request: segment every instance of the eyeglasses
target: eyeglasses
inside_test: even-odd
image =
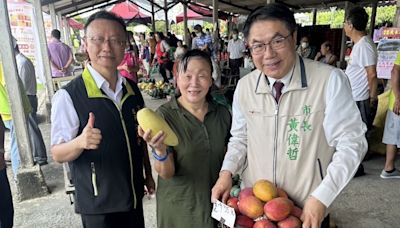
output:
[[[110,46],[116,47],[120,47],[125,46],[126,42],[125,40],[120,40],[116,38],[111,38],[107,39],[103,37],[99,36],[96,36],[92,37],[84,37],[94,44],[99,46],[105,44],[103,43],[107,42],[111,45]]]
[[[265,52],[267,46],[271,46],[269,47],[273,50],[277,50],[285,47],[286,42],[285,44],[286,39],[290,37],[292,34],[291,32],[290,34],[284,37],[279,37],[275,38],[269,42],[267,43],[259,43],[255,44],[250,47],[250,50],[253,55],[257,55],[262,54]]]

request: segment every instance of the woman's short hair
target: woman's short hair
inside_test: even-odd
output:
[[[182,57],[180,61],[179,66],[178,73],[183,72],[181,73],[185,73],[187,71],[188,65],[191,59],[197,58],[205,60],[208,64],[211,70],[210,75],[212,75],[213,71],[213,67],[210,55],[208,53],[198,49],[194,49],[186,52]]]

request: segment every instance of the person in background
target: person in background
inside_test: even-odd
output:
[[[38,100],[36,95],[37,93],[37,85],[36,80],[35,69],[33,64],[31,60],[21,53],[17,44],[17,40],[13,37],[13,41],[14,51],[16,59],[18,74],[21,79],[23,85],[26,93],[27,95],[32,108],[32,112],[31,114],[35,121],[37,122],[37,116]]]
[[[126,227],[144,228],[144,223],[142,199],[144,195],[144,183],[150,191],[154,191],[154,182],[151,172],[146,143],[137,136],[137,124],[136,113],[145,106],[141,93],[135,83],[118,74],[117,67],[123,58],[127,40],[125,23],[122,19],[107,11],[99,11],[89,17],[84,28],[86,45],[90,60],[82,74],[57,91],[53,98],[51,114],[51,152],[56,162],[70,162],[72,180],[75,186],[75,210],[81,217],[84,228],[103,228]],[[143,163],[146,169],[143,174]]]
[[[229,57],[229,67],[231,71],[231,75],[238,75],[239,77],[240,72],[239,68],[243,66],[244,60],[244,53],[246,49],[245,45],[243,41],[244,40],[239,39],[238,34],[238,30],[234,28],[232,34],[232,38],[233,39],[229,40],[227,50]]]
[[[140,64],[141,66],[141,70],[143,74],[144,77],[147,78],[149,77],[150,65],[150,55],[149,46],[148,42],[145,37],[145,33],[140,33],[140,37],[139,35],[140,41],[140,45],[139,43],[140,50],[139,57],[142,64]]]
[[[187,51],[187,46],[182,44],[184,43],[180,40],[178,40],[177,43],[177,47],[174,53],[174,57],[175,61],[179,61]]]
[[[5,81],[3,77],[3,67],[0,59],[0,85],[1,89],[0,96],[0,115],[5,127],[10,130],[10,139],[11,143],[10,147],[9,156],[5,157],[10,157],[14,180],[17,181],[17,176],[19,171],[20,165],[20,156],[15,129],[12,116],[12,112],[9,99],[9,96],[6,90],[6,86]],[[39,165],[47,165],[47,160],[46,149],[43,140],[42,136],[36,122],[30,114],[32,110],[29,100],[25,92],[21,79],[19,77],[17,78],[20,89],[21,87],[20,94],[22,98],[22,103],[26,120],[27,127],[29,132],[31,147],[32,145],[32,152],[36,163],[39,163]],[[36,135],[37,132],[40,135]],[[36,150],[40,149],[41,151]]]
[[[332,44],[328,41],[325,41],[325,42],[321,44],[320,52],[317,53],[314,60],[317,61],[319,61],[329,65],[336,66],[337,56],[333,54]]]
[[[303,37],[302,37],[300,41],[300,45],[296,48],[298,54],[302,57],[305,58],[314,59],[315,55],[316,55],[315,51],[315,47],[311,46],[310,43],[309,37],[305,36]]]
[[[154,32],[150,32],[149,35],[149,36],[147,40],[149,45],[150,53],[150,59],[149,63],[153,63],[156,50],[156,45],[157,43],[154,36]]]
[[[40,129],[38,126],[37,114],[38,102],[36,94],[37,90],[35,71],[33,64],[29,58],[28,58],[20,52],[18,46],[17,41],[13,36],[13,43],[17,66],[18,74],[23,86],[26,95],[32,108],[32,110],[27,117],[27,122],[31,145],[34,158],[34,161],[40,165],[47,165],[47,151],[44,143],[42,134]]]
[[[159,71],[161,75],[163,78],[164,82],[169,82],[167,75],[167,71],[169,71],[171,77],[172,77],[172,73],[173,63],[170,58],[170,54],[169,53],[170,47],[166,41],[164,36],[162,32],[157,32],[155,36],[157,42],[156,49],[156,54],[152,65],[154,65],[156,61],[159,65]]]
[[[400,178],[400,174],[399,170],[395,166],[395,162],[398,150],[400,147],[400,52],[398,52],[393,68],[391,72],[391,82],[392,88],[391,92],[389,96],[389,105],[387,114],[382,142],[386,145],[386,159],[384,168],[381,173],[380,177],[384,179]]]
[[[285,190],[296,205],[304,208],[301,217],[303,228],[329,227],[329,217],[327,210],[354,175],[367,150],[367,143],[365,137],[366,128],[359,115],[353,115],[358,112],[356,104],[351,99],[351,89],[346,76],[340,69],[301,57],[296,52],[297,25],[292,11],[283,4],[273,3],[254,10],[247,18],[243,30],[257,69],[240,79],[236,88],[232,108],[233,117],[230,140],[218,180],[212,190],[212,202],[218,199],[226,202],[232,185],[232,175],[241,173],[243,187],[252,187],[256,181],[263,179],[269,180],[276,186]]]
[[[211,36],[211,33],[209,28],[206,28],[205,33],[207,35]]]
[[[196,33],[193,31],[190,33],[191,41],[188,46],[188,48],[192,49],[194,44],[194,40],[196,39]]]
[[[354,45],[345,72],[349,79],[352,90],[353,99],[356,103],[363,121],[367,126],[368,129],[367,134],[367,140],[371,132],[373,121],[375,117],[378,102],[377,95],[377,84],[378,84],[376,68],[377,62],[377,50],[375,45],[369,36],[366,32],[366,29],[368,21],[368,15],[363,7],[355,7],[350,10],[346,18],[343,29],[345,33],[354,43]],[[365,174],[363,165],[361,164],[355,176],[361,176]]]
[[[136,83],[138,82],[137,73],[138,69],[139,71],[139,66],[137,58],[135,52],[134,46],[128,39],[126,43],[124,58],[118,66],[117,69],[123,77],[127,78],[131,80]],[[128,38],[129,36],[129,32],[127,34]]]
[[[175,49],[174,58],[174,63],[172,73],[173,73],[174,81],[174,85],[176,88],[176,79],[178,74],[179,64],[182,58],[186,53],[188,50],[186,45],[183,45],[181,40],[178,40],[177,45],[178,46],[176,50]]]
[[[194,31],[196,35],[196,37],[193,41],[192,45],[192,49],[198,49],[206,52],[210,54],[211,56],[212,52],[212,39],[210,35],[208,35],[202,31],[202,26],[198,24],[194,26]]]
[[[176,38],[178,37],[174,36],[176,35],[170,32],[167,32],[167,35],[166,40],[170,46],[171,47],[172,47],[176,48],[177,46],[178,39]]]
[[[13,206],[12,195],[9,182],[7,175],[6,163],[4,157],[4,143],[5,129],[3,121],[0,114],[0,203],[0,228],[13,228],[13,223],[14,211]],[[4,88],[0,82],[0,93],[5,93]]]
[[[163,142],[166,136],[164,132],[153,132],[155,136],[151,138],[151,130],[144,132],[140,127],[138,133],[153,149],[152,153],[155,159],[155,169],[159,175],[157,189],[157,228],[185,228],[189,227],[204,228],[217,228],[217,221],[211,218],[212,205],[210,201],[210,187],[217,180],[219,171],[224,157],[231,121],[231,116],[228,110],[223,106],[214,102],[209,93],[212,85],[212,65],[210,57],[207,53],[196,49],[189,51],[183,56],[178,70],[177,84],[181,95],[158,108],[157,112],[163,117],[178,137],[179,145],[172,147],[167,147]]]
[[[56,29],[55,29],[51,31],[51,38],[49,43],[48,44],[48,53],[50,60],[52,72],[52,77],[58,77],[71,76],[72,74],[72,69],[71,65],[73,62],[73,57],[71,48],[67,45],[60,41],[61,35],[60,31]]]

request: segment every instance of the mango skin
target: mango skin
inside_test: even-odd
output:
[[[151,137],[154,137],[159,131],[163,131],[166,135],[166,137],[164,141],[164,144],[170,146],[177,146],[179,143],[178,139],[176,135],[167,123],[159,114],[148,108],[143,108],[137,112],[137,119],[140,126],[144,131],[151,129]]]

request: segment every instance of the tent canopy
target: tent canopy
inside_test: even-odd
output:
[[[193,11],[189,9],[187,11],[187,19],[202,19],[204,16]],[[176,23],[182,22],[184,19],[184,14],[183,12],[179,14],[176,17]]]
[[[68,21],[68,23],[71,28],[80,30],[84,29],[84,24],[83,24],[72,18],[69,18]]]
[[[127,0],[123,2],[116,4],[109,9],[110,12],[112,12],[117,15],[124,19],[128,23],[133,21],[134,22],[140,23],[142,24],[151,23],[151,16],[148,15],[143,13],[137,5]]]

